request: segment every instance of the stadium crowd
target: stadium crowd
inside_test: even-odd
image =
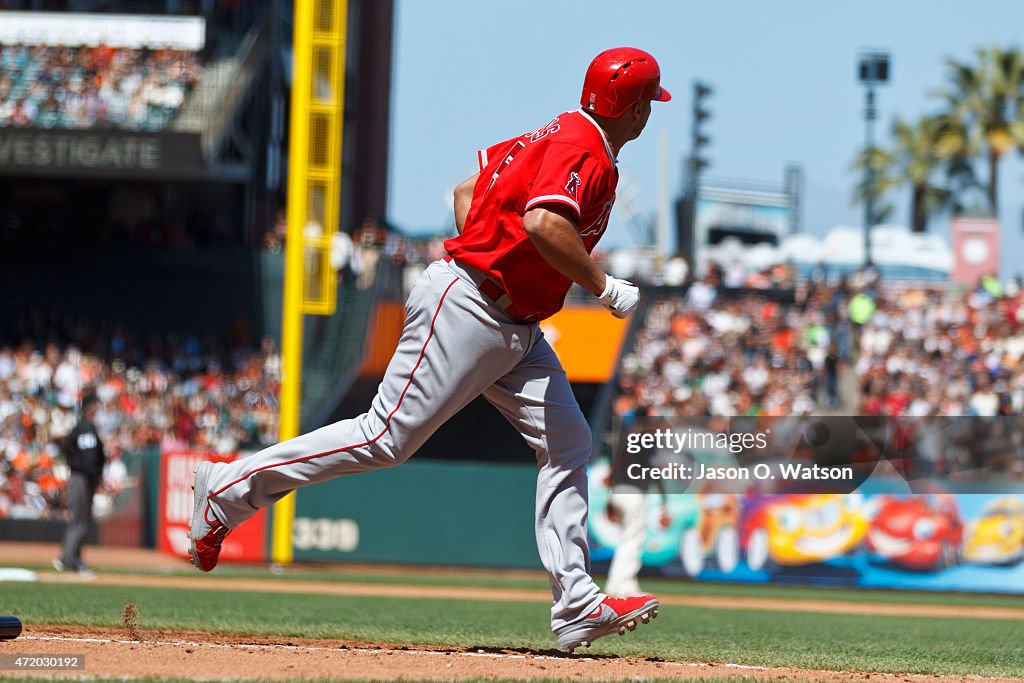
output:
[[[860,332],[860,352],[856,364],[862,396],[858,413],[865,415],[919,416],[936,415],[970,415],[984,417],[1021,414],[1024,410],[1024,374],[1021,363],[1024,358],[1024,292],[1015,281],[1004,290],[989,291],[984,285],[969,291],[920,289],[880,296],[875,302],[876,311]]]
[[[276,440],[280,358],[272,342],[265,340],[256,352],[239,346],[228,349],[190,337],[139,338],[116,327],[98,330],[79,326],[73,343],[38,345],[29,341],[15,346],[0,346],[0,517],[38,518],[54,515],[68,472],[60,457],[62,440],[74,426],[79,401],[85,391],[94,390],[102,403],[95,424],[111,461],[106,470],[104,492],[108,498],[117,493],[126,475],[122,454],[147,448],[212,450],[223,453],[260,448]]]
[[[87,128],[116,127],[145,130],[160,130],[167,127],[199,80],[199,62],[196,52],[167,49],[130,49],[105,46],[66,46],[7,44],[0,46],[0,127]]]
[[[711,268],[706,278],[692,284],[684,294],[663,294],[649,307],[644,325],[637,331],[632,351],[623,360],[614,412],[619,418],[640,415],[679,417],[816,415],[830,411],[853,415],[898,418],[898,433],[892,445],[902,456],[922,459],[919,473],[981,478],[993,472],[1024,477],[1024,435],[1019,418],[1024,412],[1024,289],[1017,280],[1003,288],[992,280],[967,289],[952,286],[904,287],[882,282],[875,272],[859,272],[848,278],[825,278],[821,274],[796,282],[791,301],[772,300],[767,290],[749,288],[757,279],[746,278],[747,289],[723,289],[721,269]],[[790,275],[778,271],[779,283],[790,281]]]
[[[660,416],[775,416],[812,414],[821,401],[835,408],[839,403],[838,376],[840,364],[850,359],[853,326],[844,312],[850,290],[845,280],[838,284],[814,283],[791,291],[792,301],[771,299],[762,293],[768,286],[731,290],[724,287],[722,270],[712,267],[706,276],[689,287],[684,295],[666,293],[649,307],[645,324],[636,334],[633,350],[623,360],[615,412],[620,417],[641,411]],[[791,271],[781,267],[764,283],[782,286],[794,279]]]

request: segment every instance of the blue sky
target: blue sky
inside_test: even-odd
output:
[[[556,114],[577,107],[584,72],[592,56],[609,46],[632,45],[653,53],[662,66],[662,82],[674,94],[673,102],[655,106],[647,131],[620,153],[620,170],[638,183],[640,211],[654,213],[658,202],[658,142],[666,134],[669,141],[669,186],[673,199],[680,189],[682,160],[688,149],[692,84],[696,78],[713,83],[709,176],[781,183],[786,163],[800,163],[805,171],[803,227],[817,235],[838,224],[859,225],[863,209],[850,205],[854,177],[848,167],[864,140],[863,89],[855,78],[856,55],[864,48],[888,49],[893,64],[890,83],[879,90],[877,138],[885,140],[893,115],[915,118],[939,107],[932,93],[945,84],[945,56],[968,60],[976,46],[1020,44],[1024,1],[990,0],[980,3],[947,0],[861,1],[692,2],[583,0],[495,2],[483,0],[397,0],[389,196],[389,216],[399,225],[413,232],[438,232],[450,224],[447,191],[475,170],[475,149],[543,124]],[[1004,275],[1016,274],[1023,254],[1024,164],[1016,153],[1002,164],[1000,185]],[[633,234],[616,214],[601,246],[634,245]],[[895,218],[904,223],[906,200],[901,196]],[[948,233],[946,221],[936,221],[934,232]]]

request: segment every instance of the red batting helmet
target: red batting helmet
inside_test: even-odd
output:
[[[654,57],[643,50],[627,47],[620,47],[603,51],[594,58],[587,71],[580,103],[585,110],[604,116],[617,117],[632,105],[641,100],[667,101],[671,99],[670,93],[660,86],[660,68]]]

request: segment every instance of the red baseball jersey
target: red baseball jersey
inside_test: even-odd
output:
[[[602,130],[586,113],[580,110],[563,113],[541,128],[478,151],[480,174],[474,188],[473,199],[461,234],[445,242],[446,250],[457,260],[489,276],[500,284],[513,304],[525,314],[541,319],[548,317],[560,310],[572,282],[551,267],[535,248],[523,227],[523,217],[530,208],[546,204],[560,204],[569,208],[576,218],[578,230],[587,251],[591,252],[605,231],[614,201],[618,175],[615,159]]]

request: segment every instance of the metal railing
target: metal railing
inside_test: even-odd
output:
[[[199,133],[202,139],[201,146],[204,158],[208,161],[213,160],[224,144],[231,124],[250,89],[258,77],[267,55],[270,43],[269,21],[265,20],[252,28],[246,35],[236,53],[232,56],[216,60],[204,67],[199,83],[170,127],[171,131]]]
[[[331,316],[313,318],[313,324],[322,326],[318,334],[311,335],[304,372],[301,425],[304,432],[330,423],[331,416],[348,393],[361,371],[366,360],[370,326],[373,322],[374,312],[379,302],[388,299],[387,290],[394,279],[388,275],[396,266],[383,259],[378,263],[373,285],[366,289],[359,289],[354,282],[338,288],[338,310]]]

